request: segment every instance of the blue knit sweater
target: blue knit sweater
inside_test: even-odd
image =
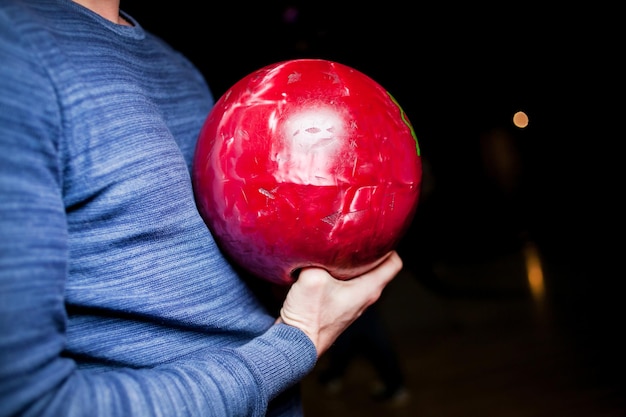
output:
[[[0,0],[0,415],[93,416],[225,416],[300,415],[302,411],[296,383],[314,367],[317,354],[311,341],[298,328],[277,324],[220,253],[195,206],[189,173],[197,135],[214,101],[207,84],[191,63],[126,15],[135,27],[118,26],[69,0]]]

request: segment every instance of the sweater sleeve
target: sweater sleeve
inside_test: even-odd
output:
[[[67,318],[64,301],[64,289],[68,271],[68,232],[63,196],[63,163],[61,157],[59,136],[63,121],[58,104],[51,100],[55,92],[44,70],[23,53],[18,35],[12,32],[8,23],[0,18],[0,160],[0,416],[174,416],[263,416],[273,398],[303,377],[316,361],[314,345],[300,330],[286,325],[276,325],[260,336],[237,348],[211,348],[169,363],[149,368],[124,368],[115,366],[95,369],[78,368],[74,360],[64,356]]]

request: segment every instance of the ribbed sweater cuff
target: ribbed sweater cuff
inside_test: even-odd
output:
[[[266,388],[268,397],[272,399],[281,392],[298,382],[312,370],[317,360],[317,352],[311,340],[300,329],[284,324],[278,324],[271,327],[265,334],[240,348],[242,355],[250,360],[258,371],[256,377],[265,382],[261,385]]]

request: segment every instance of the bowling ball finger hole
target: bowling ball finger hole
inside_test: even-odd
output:
[[[291,277],[294,281],[298,279],[299,275],[303,268],[299,267],[291,271],[290,275]]]

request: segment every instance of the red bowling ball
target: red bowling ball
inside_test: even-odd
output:
[[[419,145],[410,122],[400,106],[386,90],[371,78],[349,66],[321,59],[297,59],[269,65],[248,75],[233,85],[216,103],[201,130],[193,162],[192,179],[199,212],[226,256],[253,275],[274,283],[288,285],[294,282],[300,269],[311,266],[323,267],[338,279],[350,279],[373,268],[381,257],[396,246],[413,218],[419,198],[422,169]]]

